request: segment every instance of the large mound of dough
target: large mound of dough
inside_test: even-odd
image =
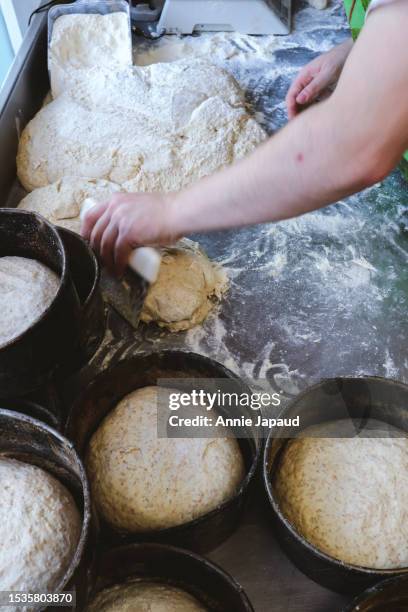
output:
[[[50,185],[35,190],[26,196],[19,204],[19,208],[40,214],[54,224],[71,230],[80,234],[80,228],[81,224],[80,215],[82,205],[86,198],[92,198],[99,202],[107,201],[114,193],[121,191],[120,186],[111,182],[100,180],[95,180],[83,178],[66,177]]]
[[[99,593],[87,609],[87,612],[133,612],[137,611],[160,612],[206,612],[207,609],[200,604],[196,599],[186,592],[172,586],[163,584],[143,582],[135,582],[124,585],[119,585],[106,589]]]
[[[26,258],[13,256],[0,257],[0,347],[20,335],[39,319],[51,304],[59,290],[60,280],[56,274],[46,266],[38,261]]]
[[[74,554],[80,537],[81,519],[73,498],[66,488],[51,475],[38,467],[3,457],[0,461],[0,479],[1,485],[0,508],[0,591],[20,591],[36,593],[51,591],[56,588],[67,570]],[[13,611],[18,608],[6,608]]]
[[[144,304],[141,316],[141,320],[147,323],[153,322],[174,332],[188,329],[203,322],[216,302],[220,299],[227,287],[227,280],[226,275],[222,268],[211,262],[200,248],[198,244],[185,239],[179,242],[176,246],[163,249],[163,257],[158,278],[155,284],[150,288]]]
[[[400,431],[401,437],[377,437],[385,425],[378,422],[372,433],[367,432],[365,437],[340,438],[320,437],[315,436],[332,435],[325,426],[310,428],[304,432],[304,437],[289,442],[276,477],[275,486],[281,508],[283,512],[299,533],[322,551],[344,562],[366,567],[382,569],[408,567],[408,438]],[[342,426],[344,422],[336,422]]]
[[[157,387],[145,387],[126,396],[104,420],[91,439],[87,454],[86,464],[96,507],[104,519],[115,529],[130,532],[143,532],[168,528],[186,523],[209,512],[232,497],[238,488],[245,475],[243,458],[237,442],[234,438],[201,439],[157,438],[157,408],[158,396]]]
[[[21,137],[17,161],[19,179],[28,191],[54,182],[65,176],[77,176],[108,180],[125,185],[126,191],[175,191],[250,153],[265,137],[264,131],[246,111],[243,95],[232,76],[202,59],[194,60],[189,59],[167,64],[113,71],[95,68],[86,72],[87,79],[77,81],[74,77],[72,88],[44,107],[26,127]]]

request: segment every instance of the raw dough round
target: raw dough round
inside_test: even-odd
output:
[[[209,260],[197,243],[184,239],[175,246],[163,249],[163,257],[158,279],[148,292],[141,315],[141,320],[147,323],[153,322],[174,332],[189,329],[205,320],[211,310],[226,290],[228,285],[226,275],[222,268]]]
[[[49,473],[33,465],[2,457],[0,461],[0,479],[1,485],[0,508],[0,591],[21,591],[38,593],[55,590],[68,568],[76,549],[80,536],[81,520],[77,507],[71,495],[65,487]],[[4,609],[10,612],[22,609],[12,606]],[[27,611],[34,608],[23,608]]]
[[[86,71],[86,78],[82,79],[80,70],[73,73],[72,88],[41,109],[22,134],[17,161],[19,178],[28,191],[54,182],[65,176],[87,177],[110,180],[125,185],[126,191],[175,191],[243,157],[252,151],[267,135],[246,110],[243,94],[233,78],[228,73],[204,60],[189,58],[167,64],[157,64],[147,68],[131,68],[115,72],[97,68]]]
[[[373,422],[373,431],[365,433],[366,437],[340,438],[316,437],[326,435],[333,435],[333,430],[324,425],[307,429],[302,437],[289,442],[276,475],[275,487],[282,511],[299,533],[320,550],[344,562],[370,568],[384,569],[408,567],[408,439],[403,432],[396,430],[400,437],[389,437],[391,432],[386,432],[384,423]],[[338,421],[335,435],[339,435],[343,427],[347,427],[349,421]]]
[[[0,347],[16,338],[25,331],[40,318],[52,303],[59,289],[60,279],[53,271],[43,264],[35,260],[21,257],[7,256],[0,258]]]
[[[245,473],[243,459],[237,440],[232,438],[201,439],[157,438],[157,387],[146,387],[137,390],[127,396],[109,413],[91,439],[87,455],[87,469],[96,506],[103,518],[115,529],[128,532],[143,532],[168,528],[186,523],[211,511],[232,497],[243,480]]]
[[[19,204],[19,208],[41,214],[48,220],[58,226],[66,228],[80,234],[80,213],[82,205],[86,198],[92,198],[99,202],[107,201],[113,194],[121,191],[120,186],[109,181],[82,178],[66,177],[50,185],[35,190],[26,196]]]
[[[99,593],[87,609],[87,612],[192,612],[207,612],[207,608],[203,607],[195,598],[188,593],[172,586],[163,584],[143,582],[135,582],[124,585],[119,585],[106,589]]]

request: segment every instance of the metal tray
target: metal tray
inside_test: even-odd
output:
[[[188,344],[183,335],[158,335],[161,348],[187,348],[209,355],[243,375],[245,364],[251,363],[251,375],[257,378],[266,377],[276,389],[292,390],[290,375],[284,386],[279,386],[283,374],[300,371],[305,373],[309,382],[319,376],[341,375],[346,362],[349,369],[348,374],[361,373],[361,361],[366,353],[361,353],[351,362],[346,351],[340,351],[337,332],[345,334],[347,344],[349,330],[332,311],[328,329],[339,323],[332,335],[332,343],[313,345],[312,354],[303,354],[275,325],[272,345],[267,345],[267,336],[271,334],[271,321],[275,321],[284,295],[274,291],[275,300],[272,307],[266,295],[270,288],[257,273],[252,273],[252,279],[258,278],[258,290],[245,287],[246,294],[259,301],[258,310],[253,312],[253,303],[248,299],[248,307],[242,302],[242,293],[232,290],[231,296],[240,320],[240,334],[235,333],[216,343],[209,327],[203,327],[204,338],[194,347]],[[340,612],[350,599],[320,587],[298,571],[281,550],[273,534],[265,492],[259,478],[243,523],[238,531],[226,542],[209,556],[243,585],[257,612]],[[15,206],[25,193],[16,180],[15,158],[20,130],[39,109],[48,90],[46,15],[37,15],[34,20],[0,96],[0,191],[3,195],[2,206]],[[154,344],[157,336],[149,330],[136,334],[111,311],[108,317],[108,332],[100,349],[88,366],[74,379],[68,380],[62,390],[67,405],[71,402],[79,388],[105,367]],[[292,72],[326,46],[345,38],[346,28],[340,15],[340,3],[335,0],[332,9],[311,29],[313,44],[306,50],[301,40],[282,42],[283,48],[275,51],[275,57],[284,64],[291,62]],[[203,244],[210,254],[228,259],[228,249],[239,243],[240,254],[234,263],[238,271],[244,258],[254,253],[255,241],[264,252],[277,246],[264,230],[249,229],[237,234],[231,232],[223,233],[221,242],[217,235],[203,237]],[[265,91],[271,98],[271,107],[263,110],[276,125],[282,124],[281,104],[287,84],[276,76],[276,89]],[[285,299],[284,311],[293,310],[301,297],[298,286],[293,285],[289,300]],[[400,343],[406,343],[402,335],[391,348],[391,357],[397,359]],[[388,375],[382,370],[376,371],[376,365],[367,358],[366,371]],[[224,326],[235,323],[229,310],[221,321]],[[314,301],[311,293],[310,307],[324,310],[324,304]],[[378,358],[378,363],[385,363],[372,348],[374,342],[370,339],[370,355]],[[302,28],[312,9],[305,9],[300,20]],[[346,323],[350,326],[353,320],[360,330],[363,319],[354,321],[352,312]],[[332,19],[334,23],[332,30],[323,23]],[[323,319],[316,317],[312,320],[320,325]],[[279,285],[279,279],[269,277],[274,284]],[[259,269],[253,260],[252,270]],[[264,310],[268,307],[270,313],[267,318]],[[293,51],[291,44],[300,47]],[[281,288],[283,293],[287,287],[283,284]],[[273,350],[275,361],[270,360]],[[271,253],[265,255],[270,261]],[[293,325],[299,324],[295,317]]]

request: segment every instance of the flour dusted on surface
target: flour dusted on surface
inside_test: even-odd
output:
[[[22,591],[36,593],[52,591],[58,586],[68,568],[76,549],[80,537],[81,519],[73,498],[66,488],[51,475],[38,467],[3,457],[0,461],[0,479],[1,485],[0,508],[0,591]],[[4,608],[5,612],[23,611],[27,612],[34,608],[9,606]]]
[[[306,429],[298,439],[291,440],[285,450],[275,480],[276,491],[282,511],[298,531],[320,550],[344,562],[371,568],[384,569],[408,567],[408,439],[406,433],[376,421],[372,421],[372,429],[364,433],[365,437],[321,437],[346,434],[349,421],[337,421],[333,427],[327,424]]]
[[[80,212],[85,199],[92,198],[99,202],[108,201],[113,194],[121,191],[120,186],[114,183],[102,180],[66,177],[48,186],[34,190],[21,201],[18,208],[40,214],[52,223],[80,234],[81,223]]]
[[[105,521],[115,529],[127,532],[144,532],[168,528],[186,523],[213,510],[234,496],[246,473],[242,454],[236,439],[228,437],[203,439],[195,438],[159,438],[157,429],[158,389],[152,386],[139,389],[126,396],[107,416],[92,437],[87,452],[86,465],[96,508]]]
[[[117,12],[104,15],[100,14],[69,14],[60,16],[54,23],[49,51],[49,65],[52,93],[54,98],[61,94],[70,84],[73,79],[76,71],[81,72],[84,78],[87,69],[96,66],[103,66],[109,68],[120,68],[132,65],[132,43],[128,17],[125,12]]]
[[[175,332],[189,329],[203,322],[216,303],[220,300],[229,285],[226,274],[221,267],[211,262],[200,248],[198,244],[185,239],[181,241],[174,246],[163,249],[163,256],[158,278],[155,284],[151,286],[146,298],[141,315],[141,320],[147,323],[154,322],[160,326]]]
[[[166,584],[152,583],[140,581],[116,586],[106,589],[99,593],[91,604],[87,609],[87,612],[133,612],[137,611],[156,612],[206,612],[207,608],[203,606],[193,597],[188,593],[178,588]]]
[[[47,309],[55,298],[59,288],[60,280],[56,274],[46,266],[38,261],[26,258],[10,256],[0,258],[0,347],[17,337],[29,328]]]
[[[30,191],[56,181],[65,176],[87,177],[112,181],[123,185],[127,191],[175,191],[251,153],[267,135],[246,110],[243,94],[233,78],[228,73],[203,59],[189,59],[168,64],[114,71],[95,68],[87,72],[87,79],[76,82],[76,86],[43,108],[24,130],[20,143],[17,162],[19,177],[25,188]]]

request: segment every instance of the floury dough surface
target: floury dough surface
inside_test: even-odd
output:
[[[65,176],[76,176],[108,180],[121,184],[129,191],[158,191],[167,192],[177,190],[247,155],[265,138],[265,132],[247,112],[243,93],[232,76],[204,59],[186,58],[171,63],[141,68],[136,67],[115,71],[97,67],[86,71],[86,78],[77,80],[78,74],[73,75],[72,88],[44,107],[26,127],[21,137],[17,161],[19,178],[28,191],[54,182]]]
[[[132,66],[132,45],[128,15],[124,12],[117,12],[109,14],[72,14],[62,15],[54,22],[49,50],[49,67],[51,78],[51,87],[54,98],[61,94],[69,85],[72,81],[72,75],[76,72],[84,74],[89,67],[100,66],[115,69]]]
[[[344,562],[369,568],[384,569],[408,567],[408,440],[405,433],[373,420],[371,431],[364,431],[364,437],[319,437],[324,436],[342,435],[349,422],[338,421],[335,428],[323,425],[306,429],[301,437],[288,443],[276,476],[275,487],[282,511],[299,533],[323,552]]]
[[[38,467],[3,457],[0,461],[0,479],[1,485],[0,508],[0,591],[20,591],[36,593],[53,591],[59,584],[68,568],[76,549],[80,537],[81,519],[73,498],[66,488],[51,475]],[[33,610],[33,608],[8,606],[2,609],[8,612]]]
[[[136,582],[128,584],[119,585],[106,589],[99,594],[87,609],[87,612],[189,612],[206,612],[207,608],[203,607],[194,597],[182,590],[168,585],[144,582]]]
[[[209,512],[233,497],[246,474],[243,459],[237,440],[231,437],[208,439],[158,438],[157,425],[158,390],[152,386],[136,390],[127,396],[109,413],[91,439],[87,454],[86,464],[94,500],[98,511],[107,523],[119,531],[138,533],[168,528],[186,523]]]
[[[86,198],[92,198],[99,202],[103,202],[107,200],[115,193],[122,191],[120,186],[108,181],[66,177],[48,186],[34,190],[21,201],[18,207],[22,209],[40,214],[55,225],[63,227],[80,234],[81,219],[80,214],[82,206]]]
[[[10,256],[0,258],[0,347],[16,338],[30,327],[49,307],[57,294],[60,284],[60,279],[52,270],[38,261],[26,258]]]
[[[227,289],[228,283],[226,274],[220,266],[210,261],[197,243],[184,239],[174,246],[163,249],[163,256],[159,274],[157,281],[149,290],[141,315],[141,320],[147,323],[153,322],[174,332],[185,330],[189,329],[203,322],[213,308],[219,301]]]

